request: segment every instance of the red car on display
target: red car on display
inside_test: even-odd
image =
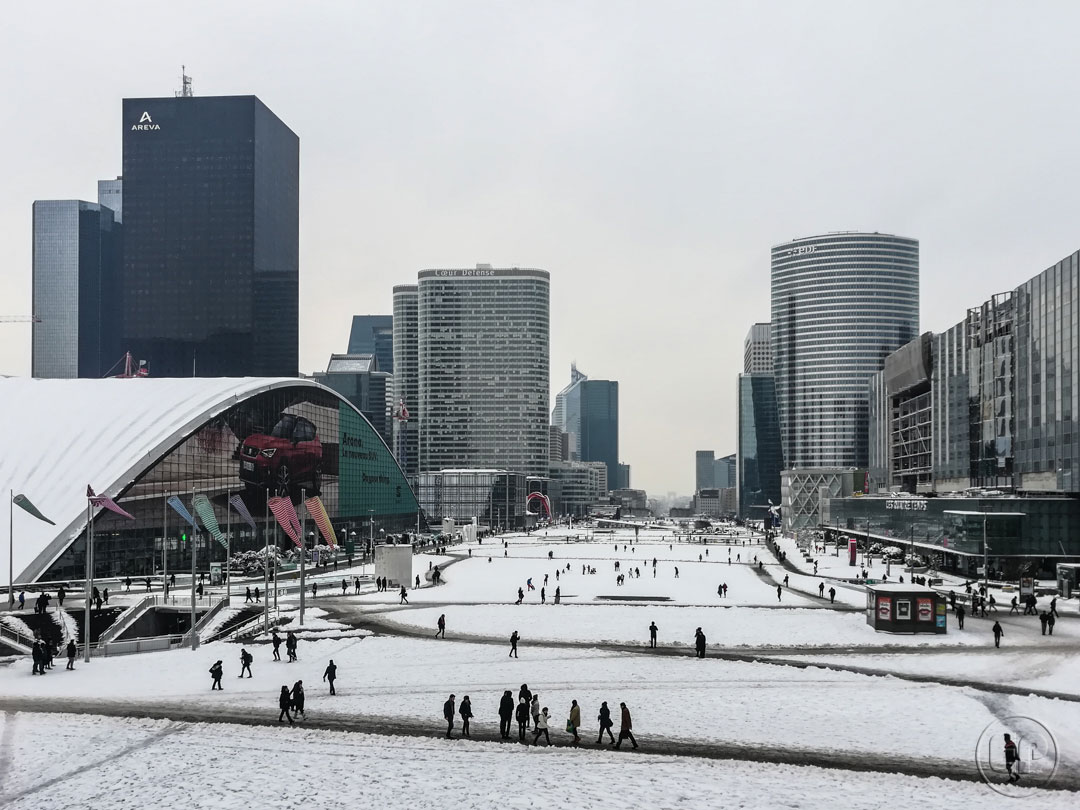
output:
[[[306,487],[309,494],[320,494],[323,460],[323,448],[315,425],[307,418],[284,413],[269,434],[252,434],[245,439],[240,450],[240,480],[252,487],[268,488],[281,497],[291,495]]]

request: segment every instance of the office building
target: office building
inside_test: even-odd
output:
[[[312,378],[340,394],[365,416],[389,448],[393,444],[392,404],[394,380],[392,375],[380,370],[377,356],[370,354],[333,354],[324,373],[315,373]]]
[[[631,489],[631,465],[624,463],[618,463],[618,476],[614,489]]]
[[[579,398],[580,410],[578,444],[578,459],[587,462],[603,462],[607,468],[607,480],[613,483],[618,482],[619,424],[619,383],[615,381],[588,379],[579,384]]]
[[[771,345],[771,323],[753,323],[744,341],[744,374],[771,374],[773,369]]]
[[[589,378],[578,370],[576,363],[571,363],[571,382],[555,396],[555,405],[552,412],[551,424],[556,426],[569,435],[569,460],[580,460],[580,426],[581,410],[580,399],[581,395],[580,388],[581,384]]]
[[[718,488],[734,488],[736,485],[736,454],[731,454],[724,457],[715,459],[714,464],[714,477],[713,475],[714,486]]]
[[[591,507],[601,502],[608,492],[607,467],[603,462],[589,462],[570,461],[550,463],[550,476],[549,490],[554,512],[558,515],[567,515],[578,517],[587,515]]]
[[[569,461],[569,435],[555,425],[549,425],[549,461]]]
[[[469,523],[476,517],[478,524],[502,530],[526,528],[526,499],[529,481],[525,475],[503,470],[465,469],[450,469],[418,474],[418,498],[424,513],[433,521],[451,518],[458,524]]]
[[[114,213],[115,222],[122,223],[123,205],[123,185],[122,176],[111,180],[98,180],[97,185],[97,204],[110,208]]]
[[[418,435],[417,421],[419,414],[419,366],[418,343],[419,337],[418,304],[418,285],[398,285],[393,288],[393,322],[394,392],[392,406],[394,421],[394,440],[393,445],[395,456],[412,481],[419,469]]]
[[[118,283],[122,242],[120,225],[115,222],[113,210],[94,203],[77,200],[42,200],[34,202],[32,210],[33,230],[32,285],[33,313],[41,320],[32,325],[32,375],[39,378],[96,378],[104,376],[121,355],[117,326],[119,311]]]
[[[781,473],[784,468],[773,375],[769,374],[743,374],[738,377],[736,475],[737,505],[738,515],[743,518],[764,519],[770,507],[779,507],[781,503]]]
[[[348,354],[369,354],[377,357],[380,371],[390,373],[394,372],[394,324],[392,315],[358,315],[353,317],[348,346]]]
[[[867,380],[882,367],[886,356],[918,335],[919,299],[919,257],[917,240],[884,234],[844,232],[791,240],[772,248],[772,298],[771,347],[785,463],[790,469],[867,466]]]
[[[715,472],[716,468],[715,461],[715,452],[711,450],[700,450],[695,452],[695,493],[704,489],[715,488]]]
[[[549,351],[550,283],[548,271],[524,268],[496,268],[482,264],[470,269],[429,269],[418,273],[419,470],[423,472],[447,469],[497,469],[542,476],[548,475]]]
[[[122,279],[122,347],[147,363],[152,377],[294,376],[298,375],[298,224],[299,138],[255,96],[205,97],[131,98],[123,100],[123,218],[125,226]]]

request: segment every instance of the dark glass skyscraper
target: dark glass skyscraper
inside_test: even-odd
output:
[[[299,138],[255,96],[125,99],[123,103],[123,199],[125,235],[122,281],[122,348],[148,362],[151,376],[296,376],[298,372],[298,208]]]
[[[33,325],[32,350],[32,375],[37,378],[100,378],[119,359],[120,353],[116,324],[119,307],[117,285],[120,264],[121,226],[114,219],[114,212],[105,206],[78,200],[40,200],[33,203],[33,313],[41,320]]]
[[[769,374],[741,374],[738,378],[736,478],[738,513],[743,518],[763,519],[770,505],[779,506],[781,502],[781,472],[784,466],[774,378]]]
[[[353,317],[348,346],[348,354],[371,354],[377,357],[379,372],[394,373],[394,320],[392,315],[357,315]]]
[[[619,387],[617,381],[586,379],[579,384],[580,400],[580,461],[601,461],[607,465],[609,488],[614,488],[619,480],[618,444],[619,440]]]

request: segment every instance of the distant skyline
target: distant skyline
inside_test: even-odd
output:
[[[121,173],[121,99],[174,94],[185,63],[197,95],[257,94],[300,138],[300,369],[312,373],[347,347],[352,315],[392,311],[392,286],[412,282],[422,268],[476,265],[541,267],[551,271],[551,398],[565,383],[572,359],[596,377],[620,382],[620,457],[633,466],[633,484],[655,495],[693,491],[695,449],[734,452],[736,383],[749,326],[769,319],[769,254],[772,244],[833,229],[901,233],[921,241],[921,331],[946,329],[993,294],[1016,286],[1080,247],[1075,198],[1080,168],[1071,157],[1080,58],[1071,40],[1080,20],[1077,4],[952,2],[592,3],[409,2],[298,4],[272,1],[253,6],[192,0],[182,9],[127,1],[102,9],[72,2],[21,5],[0,30],[0,56],[10,123],[0,133],[5,163],[0,213],[0,315],[31,314],[31,206],[35,199],[96,199],[96,183]],[[0,323],[0,374],[30,374],[30,326]]]

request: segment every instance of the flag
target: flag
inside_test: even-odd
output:
[[[44,516],[24,494],[18,494],[13,497],[12,502],[38,519],[52,525],[56,525],[53,521]]]
[[[198,533],[199,527],[195,520],[186,508],[181,499],[177,496],[170,496],[167,500],[168,505],[172,508]]]
[[[276,496],[269,499],[268,506],[270,510],[287,535],[297,547],[303,547],[300,538],[301,529],[298,516],[294,506],[288,498]]]
[[[243,501],[241,496],[238,494],[229,498],[229,503],[232,507],[250,527],[254,531],[258,534],[258,528],[252,516]]]
[[[409,413],[403,399],[399,400],[397,419],[400,421],[409,421]]]
[[[220,543],[223,547],[228,548],[228,541],[220,530],[212,504],[205,494],[200,493],[194,496],[193,503],[195,511],[201,520],[204,526],[214,539]]]
[[[96,496],[92,487],[87,485],[87,496],[92,506],[97,507],[102,507],[130,520],[135,520],[135,517],[130,514],[115,503],[115,501],[107,496]]]
[[[311,496],[305,500],[305,505],[309,513],[327,542],[332,548],[337,546],[336,536],[324,506],[321,500],[318,496]]]

